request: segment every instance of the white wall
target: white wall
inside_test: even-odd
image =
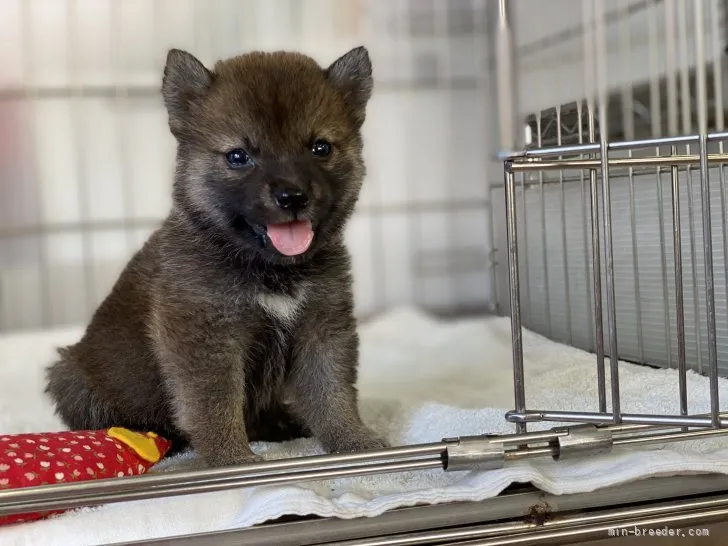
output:
[[[485,150],[486,104],[483,86],[449,92],[441,89],[394,89],[391,82],[417,76],[413,55],[429,51],[443,59],[435,76],[444,82],[451,75],[479,78],[476,60],[484,55],[483,37],[452,40],[442,36],[414,40],[387,30],[385,18],[394,18],[404,2],[324,0],[246,2],[235,0],[1,0],[0,5],[0,64],[0,89],[27,89],[30,96],[0,100],[0,230],[25,230],[22,236],[0,238],[0,329],[34,327],[84,321],[112,285],[124,263],[168,210],[174,148],[159,97],[136,98],[124,90],[129,86],[158,87],[167,48],[186,47],[207,63],[251,49],[300,49],[327,64],[349,48],[364,42],[371,51],[378,84],[365,130],[369,174],[358,215],[349,228],[349,244],[354,256],[357,303],[362,314],[405,302],[448,307],[459,304],[482,305],[491,297],[486,256],[489,237]],[[32,94],[39,89],[72,90],[88,85],[116,88],[116,96],[47,98]],[[458,274],[443,269],[452,253],[469,253],[475,264],[461,266]],[[471,209],[446,210],[445,201],[464,201]],[[418,261],[425,260],[435,272],[423,273]],[[423,214],[412,212],[416,206],[430,208]],[[386,214],[371,214],[372,208],[385,208]]]

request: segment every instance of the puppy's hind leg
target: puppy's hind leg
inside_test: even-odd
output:
[[[59,349],[60,360],[49,367],[46,372],[47,385],[45,391],[55,405],[55,413],[60,417],[64,424],[72,430],[95,430],[107,428],[113,426],[120,426],[120,422],[115,422],[114,417],[109,409],[88,386],[85,379],[79,369],[73,365],[73,357],[71,348]]]

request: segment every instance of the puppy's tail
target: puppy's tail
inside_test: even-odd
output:
[[[113,426],[110,413],[103,404],[88,386],[86,380],[78,366],[74,366],[74,356],[73,347],[66,347],[58,349],[59,360],[46,369],[46,385],[45,392],[51,399],[55,406],[55,412],[70,430],[95,430],[107,428]]]

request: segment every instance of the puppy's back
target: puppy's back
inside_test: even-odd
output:
[[[46,390],[56,405],[56,412],[70,429],[99,429],[114,426],[154,430],[160,433],[171,430],[168,414],[165,404],[164,389],[149,339],[147,322],[149,315],[157,269],[159,237],[157,232],[130,261],[121,274],[111,292],[95,313],[83,337],[77,344],[59,350],[60,359],[47,370],[48,384]]]

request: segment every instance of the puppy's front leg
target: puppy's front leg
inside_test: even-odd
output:
[[[244,416],[244,388],[242,370],[232,361],[217,361],[206,354],[207,360],[203,360],[203,356],[191,352],[190,357],[201,363],[205,361],[205,368],[191,374],[181,367],[167,366],[168,383],[171,387],[172,403],[177,426],[189,436],[192,446],[199,457],[208,465],[214,467],[242,464],[259,460],[250,448]],[[240,373],[232,373],[233,369]]]
[[[244,415],[245,397],[244,371],[245,345],[222,328],[218,329],[218,336],[203,336],[204,330],[192,319],[183,325],[179,324],[156,329],[161,367],[171,399],[171,407],[176,426],[188,436],[196,453],[207,465],[215,467],[248,463],[259,459],[250,448]]]
[[[298,417],[329,452],[356,452],[388,447],[388,443],[363,424],[358,411],[358,394],[356,389],[358,353],[358,339],[356,333],[347,332],[336,335],[315,334],[300,342],[294,352],[288,393],[291,398],[292,408]]]

